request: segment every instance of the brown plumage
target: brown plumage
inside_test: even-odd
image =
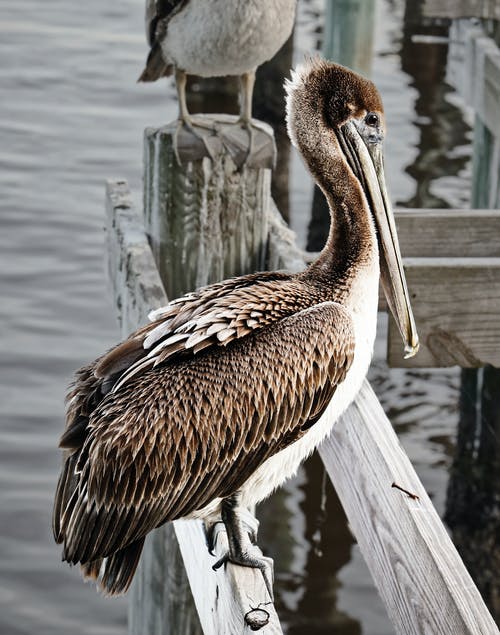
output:
[[[324,190],[335,213],[328,243],[317,261],[301,274],[259,273],[228,280],[191,293],[154,312],[152,321],[92,364],[79,371],[68,396],[67,423],[60,445],[66,452],[56,494],[53,519],[55,540],[63,544],[63,560],[80,565],[85,576],[97,581],[102,590],[111,594],[125,591],[133,578],[146,533],[167,521],[183,517],[216,518],[222,500],[238,493],[244,502],[257,502],[290,474],[326,431],[316,425],[339,385],[338,414],[352,400],[369,363],[374,334],[378,280],[378,251],[374,220],[360,181],[362,174],[344,158],[336,137],[339,128],[354,115],[361,118],[376,107],[381,112],[380,100],[371,83],[340,67],[315,60],[299,72],[289,90],[289,127],[292,136]],[[314,134],[330,134],[322,143]]]
[[[181,10],[188,0],[156,0],[152,1],[148,0],[146,4],[146,31],[147,39],[150,49],[145,67],[139,78],[138,82],[153,82],[164,76],[168,76],[172,74],[173,70],[173,64],[165,61],[161,49],[161,41],[166,35],[168,24],[172,17]]]

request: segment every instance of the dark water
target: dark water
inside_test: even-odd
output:
[[[175,118],[176,106],[172,85],[136,85],[146,51],[142,29],[143,1],[123,0],[119,3],[43,0],[3,0],[0,6],[0,187],[1,195],[0,266],[1,373],[0,514],[0,635],[118,634],[126,631],[126,599],[102,599],[61,561],[50,534],[50,514],[59,458],[55,448],[63,423],[63,396],[72,371],[111,345],[119,337],[114,314],[107,292],[103,264],[103,179],[116,176],[127,178],[138,196],[141,184],[142,129],[147,125],[158,125]],[[326,487],[326,520],[322,508],[322,465],[313,457],[293,482],[262,506],[262,546],[276,561],[278,606],[286,632],[383,635],[392,631],[331,487]],[[470,134],[460,103],[443,81],[445,45],[416,45],[403,35],[404,0],[378,0],[375,53],[372,76],[383,94],[390,130],[387,142],[387,170],[394,201],[410,206],[468,206]],[[455,426],[458,377],[455,371],[424,373],[388,371],[383,361],[384,345],[380,339],[370,377],[429,493],[442,513]],[[323,1],[301,0],[295,60],[319,45],[323,18]],[[310,182],[296,158],[293,162],[292,223],[304,243],[312,194]]]

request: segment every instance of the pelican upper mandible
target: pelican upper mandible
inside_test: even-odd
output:
[[[418,339],[408,296],[393,217],[384,182],[381,150],[385,127],[381,99],[373,83],[341,66],[314,58],[298,68],[287,85],[287,118],[289,135],[327,199],[332,214],[329,238],[318,259],[301,273],[263,272],[231,279],[192,292],[151,313],[152,322],[78,373],[68,397],[67,426],[59,445],[66,451],[54,505],[53,526],[56,541],[63,544],[63,560],[76,564],[109,595],[125,591],[132,580],[146,535],[154,528],[177,518],[223,519],[229,536],[229,561],[261,568],[270,587],[269,560],[257,556],[241,523],[237,507],[257,504],[288,478],[330,430],[333,421],[353,400],[370,365],[376,329],[379,276],[403,339],[407,357],[418,350]],[[333,416],[321,418],[327,407]]]
[[[256,68],[273,57],[290,35],[294,24],[296,0],[146,0],[146,31],[151,48],[145,68],[138,81],[150,82],[172,74],[174,68],[179,101],[179,119],[183,124],[192,129],[185,96],[186,74],[210,77],[233,75],[241,78],[241,104],[240,121],[249,127],[251,123],[252,99]]]

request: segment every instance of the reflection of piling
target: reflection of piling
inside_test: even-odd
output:
[[[343,0],[339,2],[327,2],[323,40],[322,52],[325,58],[349,67],[361,74],[366,76],[370,75],[373,56],[374,21],[375,5],[375,0]],[[330,217],[329,210],[324,195],[316,185],[314,191],[310,225],[308,230],[307,247],[308,251],[319,251],[325,243],[328,236]]]
[[[284,80],[289,76],[292,63],[294,36],[293,31],[290,37],[273,59],[258,68],[254,96],[254,114],[256,118],[261,120],[272,126],[275,135],[278,159],[272,176],[271,191],[273,199],[285,220],[289,221],[289,173],[290,143],[286,128],[285,115],[285,99]]]
[[[500,582],[498,578],[500,567],[500,421],[500,370],[487,365],[484,369],[463,369],[461,377],[460,418],[455,453],[448,490],[446,520],[453,532],[453,538],[477,585],[496,618],[500,619]]]

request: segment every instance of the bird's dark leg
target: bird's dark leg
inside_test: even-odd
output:
[[[178,151],[178,138],[179,132],[182,127],[186,128],[189,132],[202,141],[210,157],[213,159],[212,153],[203,135],[197,132],[194,127],[192,119],[187,107],[186,92],[187,74],[182,70],[176,69],[175,74],[175,79],[179,102],[179,112],[178,123],[174,134],[173,147],[176,159],[179,165],[182,165]],[[214,129],[211,125],[209,128]],[[198,122],[196,125],[200,125]]]
[[[254,133],[252,125],[252,104],[253,92],[255,81],[255,70],[243,74],[240,78],[240,85],[241,83],[240,93],[241,99],[239,123],[247,130],[249,137],[249,147],[245,163],[252,153],[254,141]]]
[[[221,504],[221,510],[222,520],[225,526],[227,534],[229,549],[228,553],[219,560],[213,567],[214,571],[219,568],[224,564],[230,562],[244,566],[256,568],[261,570],[267,589],[271,598],[273,598],[273,560],[263,556],[258,548],[255,544],[256,536],[256,527],[254,526],[249,529],[246,527],[241,517],[242,510],[238,509],[239,499],[238,493],[224,499]]]

